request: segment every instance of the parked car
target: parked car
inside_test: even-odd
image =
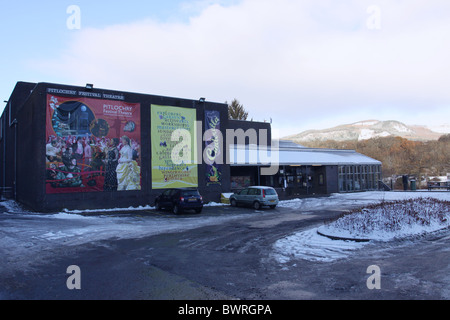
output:
[[[155,206],[158,211],[164,208],[171,209],[176,214],[180,214],[186,210],[195,210],[196,213],[201,213],[203,206],[203,199],[198,190],[194,189],[167,189],[160,195],[155,199]]]
[[[279,201],[278,195],[274,188],[270,187],[260,186],[255,186],[253,187],[249,187],[242,190],[238,193],[234,193],[234,194],[230,196],[230,202],[231,206],[245,205],[250,206],[257,210],[264,206],[268,206],[273,209],[278,205]]]

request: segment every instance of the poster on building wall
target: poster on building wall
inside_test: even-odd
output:
[[[223,158],[222,151],[222,141],[220,127],[220,111],[210,111],[206,110],[205,113],[205,131],[209,131],[208,139],[205,143],[204,159],[206,163],[206,184],[211,185],[215,184],[220,186],[222,182],[222,172],[221,165],[222,161],[218,160]]]
[[[198,167],[195,160],[196,150],[196,110],[192,109],[166,106],[152,105],[151,109],[152,179],[152,189],[159,189],[177,188],[194,187],[198,187]],[[189,137],[180,137],[174,141],[172,134],[179,129],[184,129]],[[173,150],[179,150],[183,157],[182,161],[173,161],[175,157],[179,156],[177,151],[175,155]]]
[[[64,193],[118,191],[141,190],[141,166],[140,145],[141,141],[140,104],[120,101],[87,98],[83,97],[64,97],[48,94],[47,99],[46,137],[46,194]]]

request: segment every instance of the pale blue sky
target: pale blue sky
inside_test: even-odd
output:
[[[196,99],[200,97],[219,102],[236,98],[245,106],[254,120],[260,121],[273,119],[273,127],[285,135],[309,129],[318,129],[370,119],[403,121],[408,124],[421,124],[435,126],[450,124],[450,41],[450,0],[212,0],[138,1],[74,0],[12,1],[0,0],[1,75],[0,80],[0,102],[8,99],[17,81],[48,82],[78,85],[93,83],[96,87]],[[66,23],[70,15],[66,12],[69,5],[77,5],[81,11],[81,30],[68,30]],[[5,103],[0,103],[1,113]]]
[[[53,0],[43,0],[39,1],[21,0],[12,1],[0,0],[0,11],[2,16],[0,20],[1,58],[0,99],[7,100],[17,81],[46,82],[58,82],[57,76],[49,80],[45,72],[37,72],[29,67],[30,60],[47,59],[59,56],[78,30],[69,30],[66,23],[71,15],[67,13],[67,8],[71,5],[78,5],[81,11],[81,28],[102,28],[113,25],[130,23],[141,20],[150,19],[163,22],[168,21],[186,21],[190,15],[195,14],[195,6],[188,6],[187,2],[183,0],[155,1],[129,0],[125,1],[107,0],[71,0],[67,1]]]
[[[72,16],[66,12],[69,6],[76,5],[81,9],[81,30],[91,28],[99,29],[115,25],[126,24],[148,19],[163,23],[180,22],[187,22],[190,17],[194,16],[205,6],[212,3],[217,3],[224,5],[235,3],[235,0],[201,1],[171,0],[165,1],[145,0],[129,0],[125,1],[109,0],[43,0],[39,1],[21,0],[12,1],[0,0],[0,10],[2,17],[0,21],[1,57],[0,98],[0,113],[4,107],[3,101],[8,99],[17,81],[44,82],[59,82],[63,80],[71,80],[63,76],[48,75],[44,70],[37,71],[29,67],[33,62],[41,59],[48,60],[59,57],[79,30],[71,30],[67,28],[67,20]]]

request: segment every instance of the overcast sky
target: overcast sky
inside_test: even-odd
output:
[[[436,126],[450,123],[450,0],[306,0],[136,1],[91,1],[28,1],[2,1],[0,27],[1,40],[1,64],[0,93],[2,101],[8,99],[17,81],[50,82],[77,85],[91,83],[100,88],[197,99],[204,96],[208,101],[223,102],[238,98],[255,121],[272,121],[274,129],[279,129],[282,136],[310,129],[319,129],[370,119],[401,121],[405,123]],[[79,11],[67,10],[74,4]]]

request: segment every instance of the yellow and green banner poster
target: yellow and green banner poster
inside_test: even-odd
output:
[[[141,162],[140,147],[141,139],[140,104],[114,100],[89,98],[77,95],[75,91],[75,96],[67,97],[47,94],[46,140],[46,194],[115,191],[141,190]]]
[[[192,109],[166,106],[151,105],[151,112],[152,182],[152,189],[159,189],[198,187],[198,167],[195,160],[196,152],[196,110]],[[183,152],[182,161],[172,161]],[[178,135],[181,129],[182,136]]]

